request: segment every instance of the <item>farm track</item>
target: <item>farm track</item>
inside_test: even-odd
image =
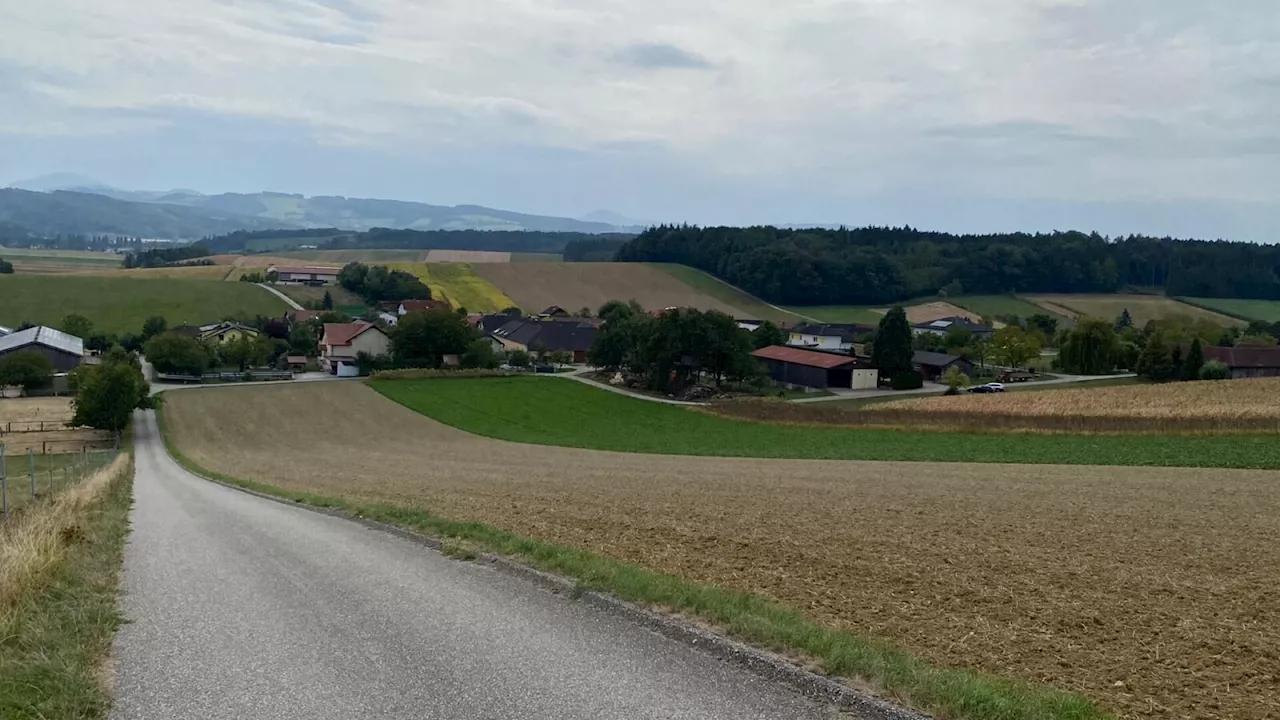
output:
[[[178,447],[195,462],[216,472],[296,490],[425,509],[448,518],[479,521],[536,538],[588,549],[684,578],[771,596],[824,622],[888,640],[945,666],[969,667],[1080,691],[1128,717],[1263,718],[1280,713],[1275,677],[1280,638],[1269,623],[1280,611],[1280,473],[1255,471],[732,459],[639,455],[523,445],[485,439],[440,425],[351,382],[189,391],[170,396],[165,412]],[[308,443],[307,417],[343,418],[327,443]]]

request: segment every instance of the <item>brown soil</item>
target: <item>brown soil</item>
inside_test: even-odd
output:
[[[390,502],[591,550],[697,581],[769,595],[824,622],[891,641],[934,662],[1048,683],[1093,697],[1128,718],[1264,718],[1280,716],[1280,631],[1280,473],[1254,471],[731,459],[636,455],[515,444],[480,438],[436,423],[353,383],[183,391],[169,396],[165,411],[177,445],[196,462],[219,473],[363,501]],[[311,421],[319,417],[338,419],[326,434]]]
[[[669,307],[691,307],[703,310],[717,310],[735,316],[742,316],[741,311],[689,286],[662,270],[640,263],[489,263],[475,265],[471,269],[515,301],[519,307],[536,312],[556,304],[571,312],[583,307],[595,310],[610,300],[636,300],[648,310],[659,310]]]

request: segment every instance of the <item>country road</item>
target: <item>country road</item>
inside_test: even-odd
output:
[[[178,467],[164,451],[152,412],[137,415],[135,503],[124,571],[124,625],[114,645],[116,700],[112,720],[153,718],[347,720],[397,719],[574,720],[709,718],[779,720],[835,717],[833,712],[752,674],[632,624],[480,565],[450,560],[416,543],[349,521],[262,499],[199,479]]]

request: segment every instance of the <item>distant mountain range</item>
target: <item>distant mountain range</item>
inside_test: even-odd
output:
[[[442,206],[412,202],[332,196],[307,197],[302,195],[271,192],[207,195],[193,190],[147,191],[120,190],[83,176],[60,173],[16,183],[10,188],[0,190],[0,227],[18,226],[35,236],[78,234],[111,234],[174,239],[192,239],[242,230],[328,228],[361,231],[376,227],[423,230],[467,230],[572,232],[596,234],[640,231],[639,227],[600,221],[594,217],[622,218],[603,210],[581,219],[533,215],[472,205]]]

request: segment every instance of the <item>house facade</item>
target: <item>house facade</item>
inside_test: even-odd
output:
[[[787,344],[792,347],[849,353],[853,352],[856,345],[860,343],[876,329],[870,326],[855,324],[805,324],[796,326],[789,331]]]
[[[355,363],[361,351],[375,357],[390,354],[390,340],[386,333],[373,324],[365,322],[326,323],[319,347],[321,369],[332,374],[348,377],[357,375]]]
[[[80,366],[85,360],[84,344],[81,338],[48,327],[40,326],[10,333],[0,338],[0,358],[22,352],[34,352],[47,358],[51,363],[56,373],[68,372]]]

